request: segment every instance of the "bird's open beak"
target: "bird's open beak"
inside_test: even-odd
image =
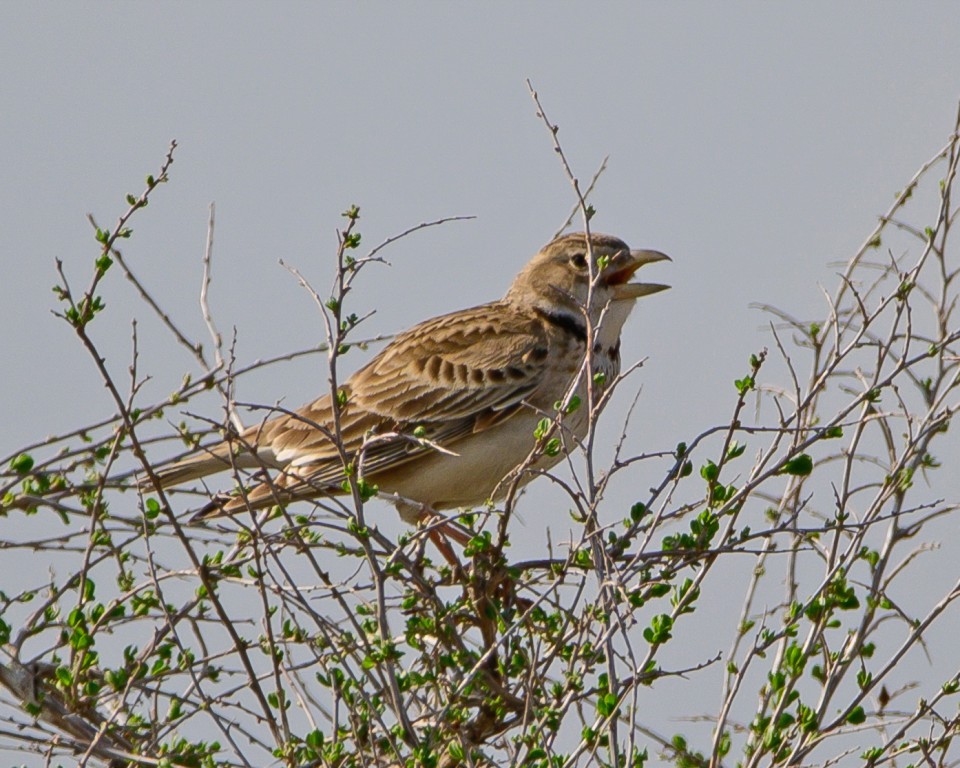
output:
[[[612,270],[607,278],[607,283],[613,287],[614,295],[614,300],[632,300],[668,289],[670,285],[651,283],[629,282],[631,278],[640,267],[646,264],[662,261],[671,261],[670,257],[660,252],[651,250],[636,250],[618,255],[610,266]]]

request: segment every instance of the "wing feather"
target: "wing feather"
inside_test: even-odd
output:
[[[345,451],[350,455],[359,451],[368,433],[407,433],[421,427],[424,439],[455,450],[455,441],[503,420],[534,393],[543,379],[548,341],[541,325],[534,319],[517,315],[499,304],[491,304],[425,321],[397,337],[390,345],[349,379],[344,387],[348,399],[341,411],[341,435]],[[316,429],[317,424],[331,431],[333,419],[329,396],[322,397],[295,413],[268,422],[257,442],[270,448],[278,462],[293,464],[310,483],[338,482],[342,475],[340,456],[328,432]],[[404,438],[373,445],[365,454],[364,464],[368,474],[403,463],[430,448]]]
[[[356,455],[370,436],[399,433],[402,437],[373,442],[363,454],[366,476],[399,466],[432,449],[430,442],[456,452],[456,441],[509,419],[542,385],[547,364],[549,340],[542,324],[535,317],[522,315],[507,305],[497,302],[425,321],[399,336],[343,385],[346,403],[340,410],[340,434],[347,457]],[[333,412],[328,394],[291,413],[284,414],[245,430],[240,440],[262,458],[282,469],[273,482],[255,486],[244,500],[238,497],[213,502],[203,516],[235,511],[248,504],[254,508],[273,504],[280,489],[284,500],[316,496],[324,492],[338,492],[343,478],[342,458],[333,439]],[[190,476],[205,474],[226,467],[222,459],[194,469]]]

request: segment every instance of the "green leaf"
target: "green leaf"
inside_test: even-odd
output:
[[[743,396],[755,388],[755,380],[753,376],[747,376],[741,379],[735,379],[734,384],[740,396]]]
[[[650,626],[643,630],[643,636],[646,641],[652,645],[661,644],[669,640],[672,636],[671,632],[673,625],[673,620],[668,614],[661,614],[652,618]]]
[[[726,459],[729,460],[734,459],[740,456],[746,451],[746,444],[740,444],[735,440],[731,442],[731,443],[728,449]]]
[[[73,676],[71,671],[68,667],[60,666],[55,671],[57,679],[60,685],[64,687],[70,687],[73,681]]]
[[[612,693],[607,693],[599,696],[597,703],[597,712],[603,717],[611,717],[617,710],[618,696]]]
[[[866,716],[863,707],[858,705],[848,715],[846,719],[847,722],[853,725],[858,725],[864,723],[866,719]]]
[[[154,498],[150,497],[145,500],[145,510],[144,514],[147,519],[150,520],[157,518],[161,511],[161,507],[158,501]]]
[[[357,488],[361,501],[365,502],[377,494],[379,489],[376,484],[368,483],[365,479],[360,479],[357,484]]]
[[[806,454],[801,454],[784,463],[779,474],[787,474],[797,476],[809,476],[812,472],[814,464],[812,458]]]
[[[541,418],[538,422],[534,432],[534,438],[538,441],[542,440],[550,430],[552,423],[548,418]]]
[[[21,453],[11,461],[9,465],[10,469],[19,475],[25,475],[34,467],[34,460],[31,455],[25,453]]]
[[[715,482],[719,474],[719,468],[713,461],[709,461],[701,467],[700,473],[703,479],[704,479],[708,482]]]

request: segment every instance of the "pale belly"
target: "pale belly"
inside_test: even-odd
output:
[[[399,496],[394,502],[402,518],[407,522],[416,523],[424,506],[436,510],[476,507],[502,498],[516,481],[523,485],[535,476],[531,471],[524,472],[518,479],[512,473],[527,460],[536,443],[534,433],[547,408],[565,396],[567,388],[563,377],[559,377],[555,391],[541,393],[542,400],[551,404],[539,412],[531,408],[520,412],[501,424],[465,438],[448,447],[459,455],[452,456],[434,451],[392,471],[378,473],[369,479],[378,485],[382,497]],[[563,448],[569,453],[586,434],[589,420],[585,382],[581,384],[577,393],[583,405],[562,419]],[[618,355],[598,356],[595,360],[594,372],[602,371],[609,382],[620,372]],[[553,457],[541,455],[531,468],[545,470],[554,466],[565,457],[562,451]],[[576,374],[576,368],[564,372],[570,377]]]
[[[378,485],[381,495],[389,499],[392,494],[400,496],[395,502],[402,519],[415,523],[423,506],[436,510],[478,507],[491,499],[496,501],[504,497],[515,481],[522,485],[534,477],[533,473],[525,472],[517,478],[512,472],[527,460],[536,443],[534,433],[541,416],[531,409],[516,415],[502,424],[478,434],[463,439],[449,447],[459,455],[454,456],[433,452],[391,472],[378,474],[370,479]],[[586,406],[564,418],[564,447],[570,452],[587,430]],[[564,458],[563,452],[553,456],[541,455],[531,467],[541,470],[549,469]]]

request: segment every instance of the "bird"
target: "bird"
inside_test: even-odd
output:
[[[620,371],[620,333],[638,298],[665,291],[668,285],[630,281],[641,266],[671,259],[657,250],[631,250],[623,240],[606,234],[574,232],[555,237],[528,262],[499,300],[425,320],[399,335],[340,386],[336,404],[327,393],[295,411],[281,412],[154,472],[140,484],[151,489],[179,486],[225,470],[259,470],[273,475],[254,477],[254,484],[238,493],[217,495],[193,517],[193,521],[347,493],[346,479],[362,471],[362,479],[394,503],[404,522],[415,524],[445,510],[474,508],[502,498],[510,484],[503,480],[516,473],[511,482],[520,486],[561,460],[566,449],[585,436],[590,418],[585,405],[560,418],[561,450],[534,452],[542,440],[543,419],[555,420],[560,404],[587,401],[588,376],[583,362],[590,357],[590,381],[599,386],[611,383]]]

